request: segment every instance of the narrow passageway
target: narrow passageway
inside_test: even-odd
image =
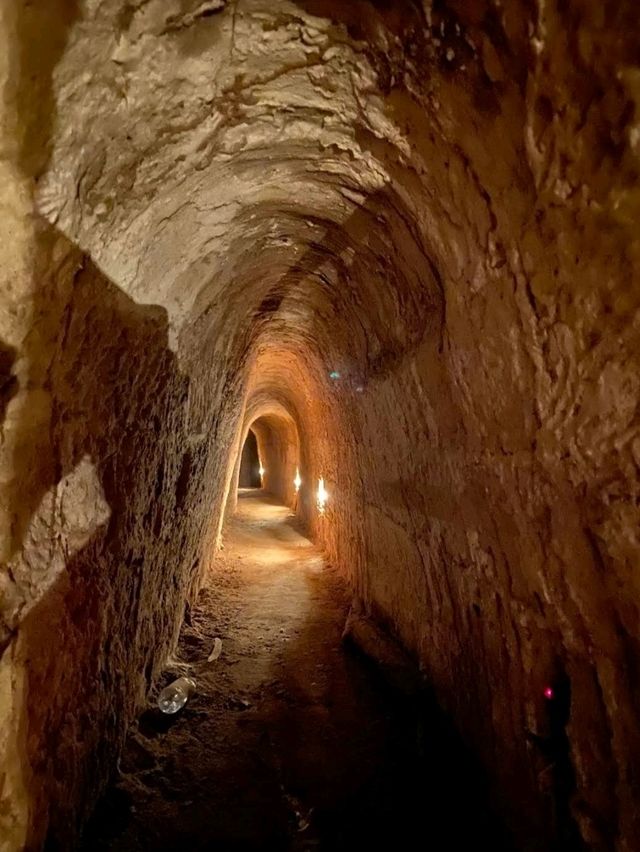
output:
[[[632,0],[1,0],[0,25],[0,852],[179,850],[500,850],[499,831],[488,801],[518,852],[636,852],[640,845],[640,17]],[[181,674],[197,680],[196,694],[174,719],[154,709],[159,691]],[[220,659],[208,662],[216,638],[224,642]]]
[[[177,717],[163,717],[153,708],[144,713],[130,732],[117,780],[103,798],[85,834],[84,849],[89,850],[307,850],[422,849],[443,850],[481,846],[504,849],[483,802],[483,787],[459,748],[426,701],[395,695],[369,661],[340,641],[349,604],[344,583],[300,530],[292,513],[259,490],[240,491],[238,511],[226,526],[223,549],[182,632],[176,667],[162,683],[187,670],[197,680],[197,693]],[[217,635],[223,639],[222,657],[212,663],[205,662]]]

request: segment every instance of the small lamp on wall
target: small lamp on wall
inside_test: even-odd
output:
[[[302,482],[300,475],[299,468],[296,468],[296,474],[293,482],[294,484],[296,494],[299,492]]]
[[[329,496],[324,484],[324,478],[320,477],[318,482],[317,497],[317,504],[318,510],[321,515],[324,513]]]

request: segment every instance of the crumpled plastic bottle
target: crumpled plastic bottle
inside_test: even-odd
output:
[[[157,703],[160,710],[166,714],[174,714],[184,707],[195,690],[196,686],[195,680],[189,677],[180,677],[172,682],[160,692]]]

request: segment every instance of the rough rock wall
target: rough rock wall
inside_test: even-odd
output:
[[[44,128],[23,115],[22,124],[47,152],[37,168],[21,154],[20,175],[38,173],[37,208],[66,239],[83,250],[135,311],[168,312],[166,367],[180,405],[178,374],[189,379],[184,434],[166,445],[163,465],[193,483],[205,553],[220,533],[222,490],[231,486],[246,413],[256,404],[284,407],[300,435],[301,515],[366,603],[391,624],[420,661],[439,698],[489,769],[503,807],[519,830],[522,847],[548,849],[555,832],[567,846],[576,830],[594,849],[633,849],[637,834],[638,608],[634,567],[638,557],[638,181],[638,22],[635,2],[423,2],[240,1],[124,3],[79,3],[43,62],[31,100],[56,109]],[[29,358],[16,357],[25,336],[8,325],[0,351],[0,411],[23,452],[10,454],[2,485],[22,523],[11,523],[11,558],[19,552],[40,498],[71,471],[43,471],[50,457],[33,423],[54,424],[60,449],[81,464],[79,481],[102,493],[117,526],[102,468],[93,479],[46,382],[61,311],[46,297],[39,305],[45,324],[23,312]],[[180,617],[179,593],[188,587],[190,565],[175,566],[176,593],[153,611],[173,623]],[[18,177],[4,220],[29,221],[29,192]],[[164,479],[155,497],[143,475],[138,506],[163,503],[173,487]],[[312,484],[324,475],[331,498],[324,516],[316,512]],[[162,518],[168,540],[178,540],[181,517],[169,504]],[[541,692],[551,683],[565,706],[556,717]],[[131,506],[118,554],[141,520]],[[50,292],[25,261],[31,292]],[[119,688],[110,674],[100,714]],[[158,428],[179,418],[168,401]],[[79,768],[92,760],[90,744],[76,753]],[[110,618],[117,624],[125,601],[115,597]],[[89,617],[89,603],[76,609],[78,623]],[[136,644],[126,662],[138,671]],[[16,493],[17,469],[28,486]],[[558,769],[548,772],[550,748]]]
[[[15,700],[22,708],[13,730],[29,814],[14,814],[15,824],[27,823],[26,848],[39,848],[47,831],[50,843],[66,848],[111,772],[127,725],[174,645],[186,601],[197,581],[200,551],[212,501],[192,484],[202,480],[204,456],[201,448],[190,446],[187,417],[188,382],[168,348],[165,310],[135,305],[74,250],[74,277],[48,282],[62,294],[58,331],[50,352],[46,391],[51,408],[50,426],[39,447],[50,466],[50,481],[29,521],[22,547],[7,566],[9,580],[3,587],[3,617],[8,634],[6,654],[21,685]],[[9,785],[3,791],[5,809],[16,808],[15,790]]]
[[[149,685],[172,650],[187,600],[196,592],[200,562],[206,562],[222,505],[225,467],[210,449],[208,437],[216,433],[220,458],[225,459],[236,428],[232,417],[226,429],[217,427],[223,377],[201,383],[195,393],[168,346],[167,311],[161,306],[137,305],[95,267],[90,258],[38,214],[34,204],[34,187],[46,167],[56,111],[52,108],[51,75],[77,10],[70,4],[6,4],[0,10],[1,65],[0,184],[1,268],[0,341],[0,850],[26,850],[69,848],[111,774],[129,721],[142,705]]]

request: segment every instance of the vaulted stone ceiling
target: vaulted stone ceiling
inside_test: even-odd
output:
[[[102,3],[72,29],[64,58],[55,72],[56,110],[66,118],[56,131],[49,167],[38,188],[38,206],[51,222],[82,247],[114,282],[138,302],[160,304],[168,309],[173,347],[209,332],[222,315],[242,314],[253,335],[264,330],[293,337],[314,348],[346,351],[361,371],[377,358],[420,340],[430,311],[441,311],[442,291],[434,266],[424,259],[447,251],[442,204],[452,209],[456,202],[438,192],[454,140],[447,140],[446,119],[428,118],[422,111],[437,94],[421,91],[421,63],[404,55],[398,36],[386,31],[384,18],[368,21],[376,40],[369,46],[366,31],[350,33],[348,27],[293,4],[248,3],[229,9],[222,3],[189,4],[154,2],[136,6]],[[406,84],[398,103],[387,104],[379,85],[377,63],[384,61],[390,89],[394,73]],[[419,59],[437,61],[453,48],[422,38]],[[411,138],[417,126],[430,128],[419,152]],[[332,316],[340,317],[342,337],[323,329]],[[433,174],[427,190],[415,180],[416,174]],[[461,151],[452,167],[464,172],[464,155]],[[363,22],[371,18],[363,9],[350,11]]]

